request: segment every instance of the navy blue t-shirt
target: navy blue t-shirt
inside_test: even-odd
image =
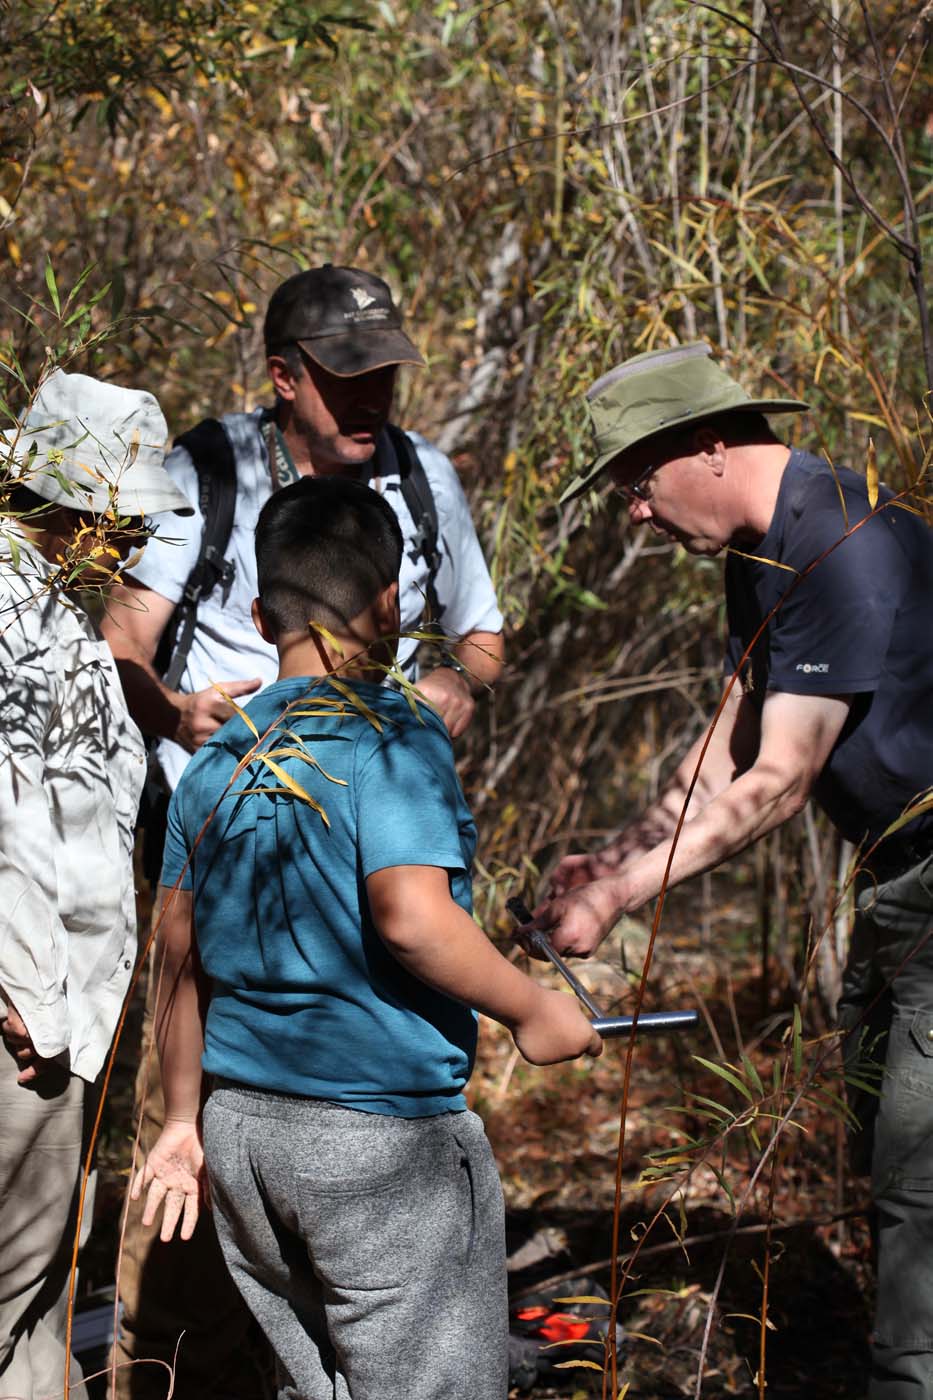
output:
[[[476,1014],[413,977],[390,955],[372,923],[364,880],[380,868],[428,864],[447,869],[452,897],[467,913],[472,910],[470,874],[476,831],[457,778],[449,736],[436,713],[421,705],[415,715],[403,696],[378,685],[353,682],[351,700],[326,682],[299,678],[274,683],[249,702],[245,712],[263,740],[260,749],[323,809],[327,820],[257,757],[234,779],[236,766],[257,741],[245,722],[235,716],[195,755],[182,776],[169,808],[162,884],[193,889],[197,946],[212,987],[205,1031],[204,1070],[257,1088],[324,1099],[363,1111],[414,1118],[466,1108],[462,1090],[471,1072],[476,1046]]]
[[[795,450],[787,463],[770,529],[753,551],[756,561],[730,554],[725,568],[729,631],[725,668],[730,676],[764,617],[786,593],[786,601],[766,628],[743,675],[743,686],[760,710],[768,690],[795,694],[854,696],[849,718],[814,789],[814,796],[837,827],[849,840],[874,842],[913,798],[933,784],[933,534],[918,515],[892,504],[843,539],[847,531],[870,514],[865,480],[846,468],[832,468],[820,458]],[[907,839],[933,832],[933,817],[925,816],[904,829]],[[793,588],[796,577],[841,538],[842,542]],[[891,493],[882,487],[878,500],[891,500]]]

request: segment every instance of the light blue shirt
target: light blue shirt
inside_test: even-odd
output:
[[[415,1118],[465,1108],[462,1091],[473,1066],[477,1028],[473,1011],[416,980],[390,954],[373,925],[364,882],[373,872],[394,866],[429,865],[447,869],[453,900],[471,912],[470,872],[476,831],[457,779],[449,737],[437,715],[422,705],[414,715],[405,697],[377,685],[354,683],[353,692],[369,709],[369,718],[325,681],[294,679],[273,683],[245,707],[266,752],[287,748],[297,751],[274,759],[327,815],[284,788],[280,778],[257,758],[231,783],[238,762],[257,742],[241,718],[234,717],[193,757],[170,802],[162,884],[193,888],[198,951],[211,984],[204,1057],[204,1070],[257,1088],[324,1099],[363,1111]]]

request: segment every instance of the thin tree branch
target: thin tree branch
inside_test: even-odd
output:
[[[767,1221],[719,1231],[711,1231],[646,1247],[638,1252],[639,1260],[712,1244],[739,1236],[750,1236],[766,1233],[770,1227]],[[532,1294],[549,1290],[555,1286],[589,1272],[600,1272],[609,1268],[612,1262],[611,1256],[567,1269],[510,1293],[510,1301],[514,1302]],[[770,1224],[771,1233],[784,1233],[796,1230],[825,1228],[843,1221],[864,1218],[869,1215],[871,1207],[867,1205],[823,1216],[801,1218],[797,1220]],[[634,1252],[620,1256],[620,1263],[628,1262]]]
[[[779,30],[770,8],[765,8],[775,37],[775,48],[753,26],[706,0],[697,0],[698,4],[741,28],[758,40],[773,62],[790,75],[799,98],[811,120],[811,124],[831,160],[840,170],[853,195],[873,220],[887,235],[905,257],[910,257],[914,252],[914,246],[900,236],[875,207],[858,185],[848,167],[838,156],[799,80],[805,77],[829,92],[840,91],[829,80],[817,73],[793,63],[787,58],[781,43]],[[899,180],[903,186],[908,177],[901,164],[897,150],[881,124],[864,104],[847,92],[841,91],[842,98],[856,109],[883,142],[896,167]]]

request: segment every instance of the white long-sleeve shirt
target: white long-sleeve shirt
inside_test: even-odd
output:
[[[132,868],[133,828],[145,774],[145,753],[141,735],[128,714],[110,651],[83,610],[48,583],[52,568],[9,529],[0,539],[0,997],[18,1009],[39,1056],[57,1057],[76,1075],[93,1082],[105,1061],[136,956],[136,918]],[[17,569],[11,556],[10,534],[21,552]]]

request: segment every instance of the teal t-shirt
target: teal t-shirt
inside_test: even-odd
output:
[[[237,774],[237,766],[258,741],[241,717],[233,717],[190,761],[170,801],[162,884],[193,889],[197,946],[211,985],[203,1061],[205,1071],[262,1089],[329,1100],[362,1111],[413,1117],[461,1110],[475,1052],[476,1022],[473,1011],[426,986],[406,971],[386,949],[371,920],[365,887],[367,875],[392,866],[429,865],[447,869],[452,897],[467,913],[472,910],[470,870],[477,836],[454,766],[451,743],[441,720],[424,705],[414,714],[404,696],[374,684],[353,682],[342,695],[330,681],[301,678],[275,682],[251,701],[245,711],[260,736],[259,747],[281,771],[255,757]],[[289,789],[287,779],[299,786],[326,814]]]

